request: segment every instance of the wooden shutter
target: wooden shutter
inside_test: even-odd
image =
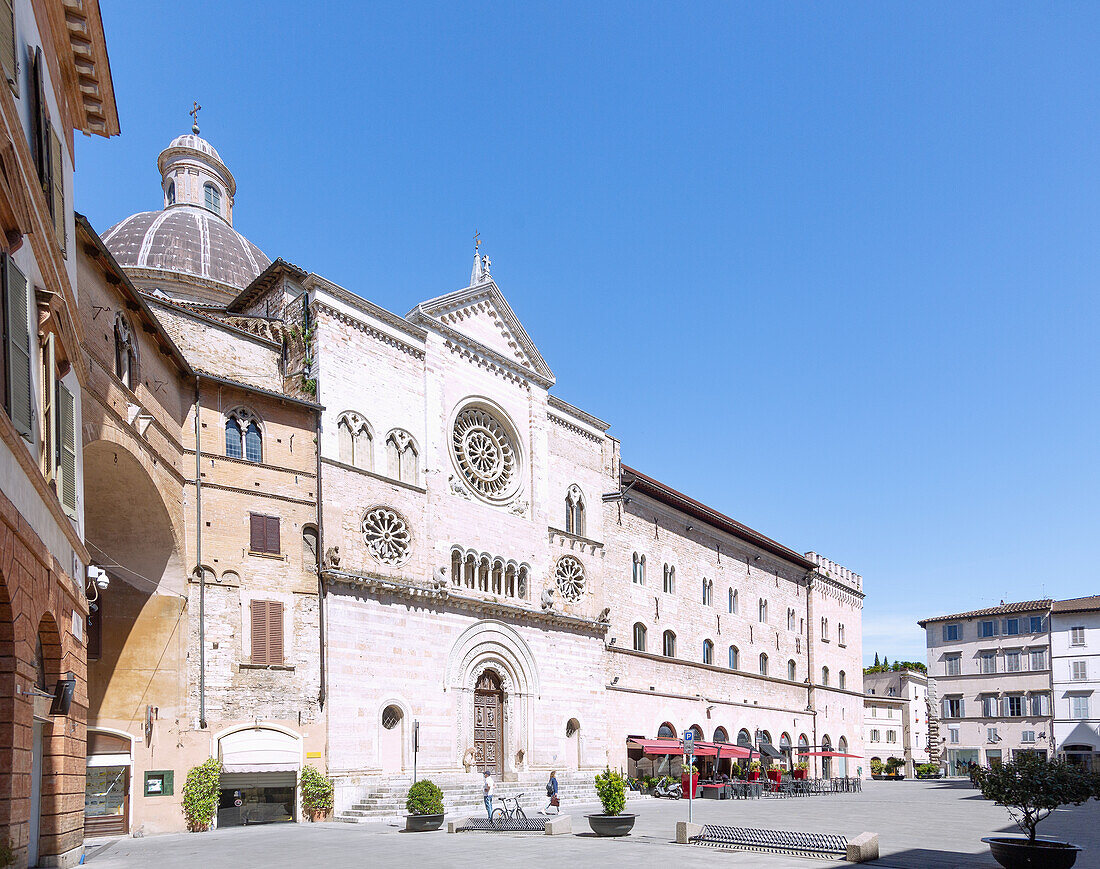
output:
[[[47,335],[43,355],[43,450],[42,461],[43,473],[48,483],[56,479],[57,465],[57,425],[56,400],[57,392],[55,335],[51,332]]]
[[[259,514],[250,513],[250,543],[249,547],[252,552],[264,552],[266,540],[266,517]]]
[[[36,169],[44,190],[48,194],[47,176],[50,164],[49,153],[49,129],[48,112],[46,104],[43,71],[44,60],[40,46],[35,51],[32,63],[31,79],[32,83],[32,102],[34,142],[34,156]]]
[[[280,538],[280,521],[278,517],[265,517],[266,533],[266,547],[263,551],[273,554],[279,554],[281,551]]]
[[[62,506],[68,513],[75,513],[77,496],[76,465],[76,429],[74,396],[63,383],[57,382],[58,445],[58,472],[59,480],[58,489]]]
[[[267,601],[259,600],[253,600],[250,605],[251,611],[251,663],[256,664],[269,664],[267,656],[268,616]]]
[[[28,323],[28,282],[9,255],[4,255],[4,281],[7,333],[6,337],[7,396],[7,411],[17,431],[28,440],[32,438],[32,410],[30,364],[30,329]]]
[[[278,601],[267,601],[267,664],[282,665],[284,660],[283,645],[283,603]]]
[[[49,202],[54,224],[55,234],[64,255],[66,251],[66,211],[64,189],[64,172],[61,140],[57,135],[55,130],[51,127],[49,136],[50,154],[50,191]]]
[[[18,97],[18,89],[14,12],[14,0],[0,0],[0,61],[5,76],[14,93]]]

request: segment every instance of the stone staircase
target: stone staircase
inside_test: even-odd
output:
[[[405,817],[405,800],[412,781],[411,776],[400,776],[378,781],[363,788],[364,793],[349,808],[341,810],[339,805],[333,818],[337,821],[351,823],[387,822]],[[483,789],[483,776],[479,773],[463,774],[427,775],[443,791],[445,814],[451,816],[484,814]],[[533,816],[547,804],[545,789],[548,773],[523,773],[517,781],[495,781],[495,798],[522,796],[520,805],[529,816]],[[594,782],[595,770],[580,772],[558,772],[559,795],[564,812],[572,805],[598,803]]]

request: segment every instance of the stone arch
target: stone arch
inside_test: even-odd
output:
[[[677,738],[677,731],[674,725],[670,721],[665,721],[658,727],[657,732],[658,738]]]

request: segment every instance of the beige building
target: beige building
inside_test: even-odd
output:
[[[995,607],[922,620],[918,624],[927,632],[929,688],[938,699],[940,758],[949,775],[966,775],[969,763],[988,766],[1030,751],[1052,756],[1053,721],[1051,700],[1050,599],[1005,604]]]
[[[905,761],[902,770],[907,777],[913,778],[916,766],[929,762],[929,705],[926,675],[916,670],[904,670],[863,673],[864,695],[863,737],[868,761],[862,764],[865,774],[870,775],[870,761],[876,759],[884,763],[892,757]]]

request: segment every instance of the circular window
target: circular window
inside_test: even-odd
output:
[[[411,537],[406,521],[398,512],[386,507],[375,507],[367,511],[363,518],[361,528],[368,551],[376,560],[386,565],[397,566],[402,564],[408,559],[410,547]]]
[[[562,598],[567,601],[575,603],[581,598],[585,590],[586,581],[584,568],[580,561],[571,555],[565,555],[560,558],[557,564],[555,575],[557,588]]]
[[[400,708],[394,705],[389,705],[384,710],[382,714],[382,723],[384,728],[388,730],[394,729],[402,720],[403,714]]]
[[[519,463],[513,435],[497,417],[482,407],[467,407],[456,416],[452,434],[452,449],[454,459],[466,482],[479,497],[494,502],[503,502],[515,493],[519,480]]]

